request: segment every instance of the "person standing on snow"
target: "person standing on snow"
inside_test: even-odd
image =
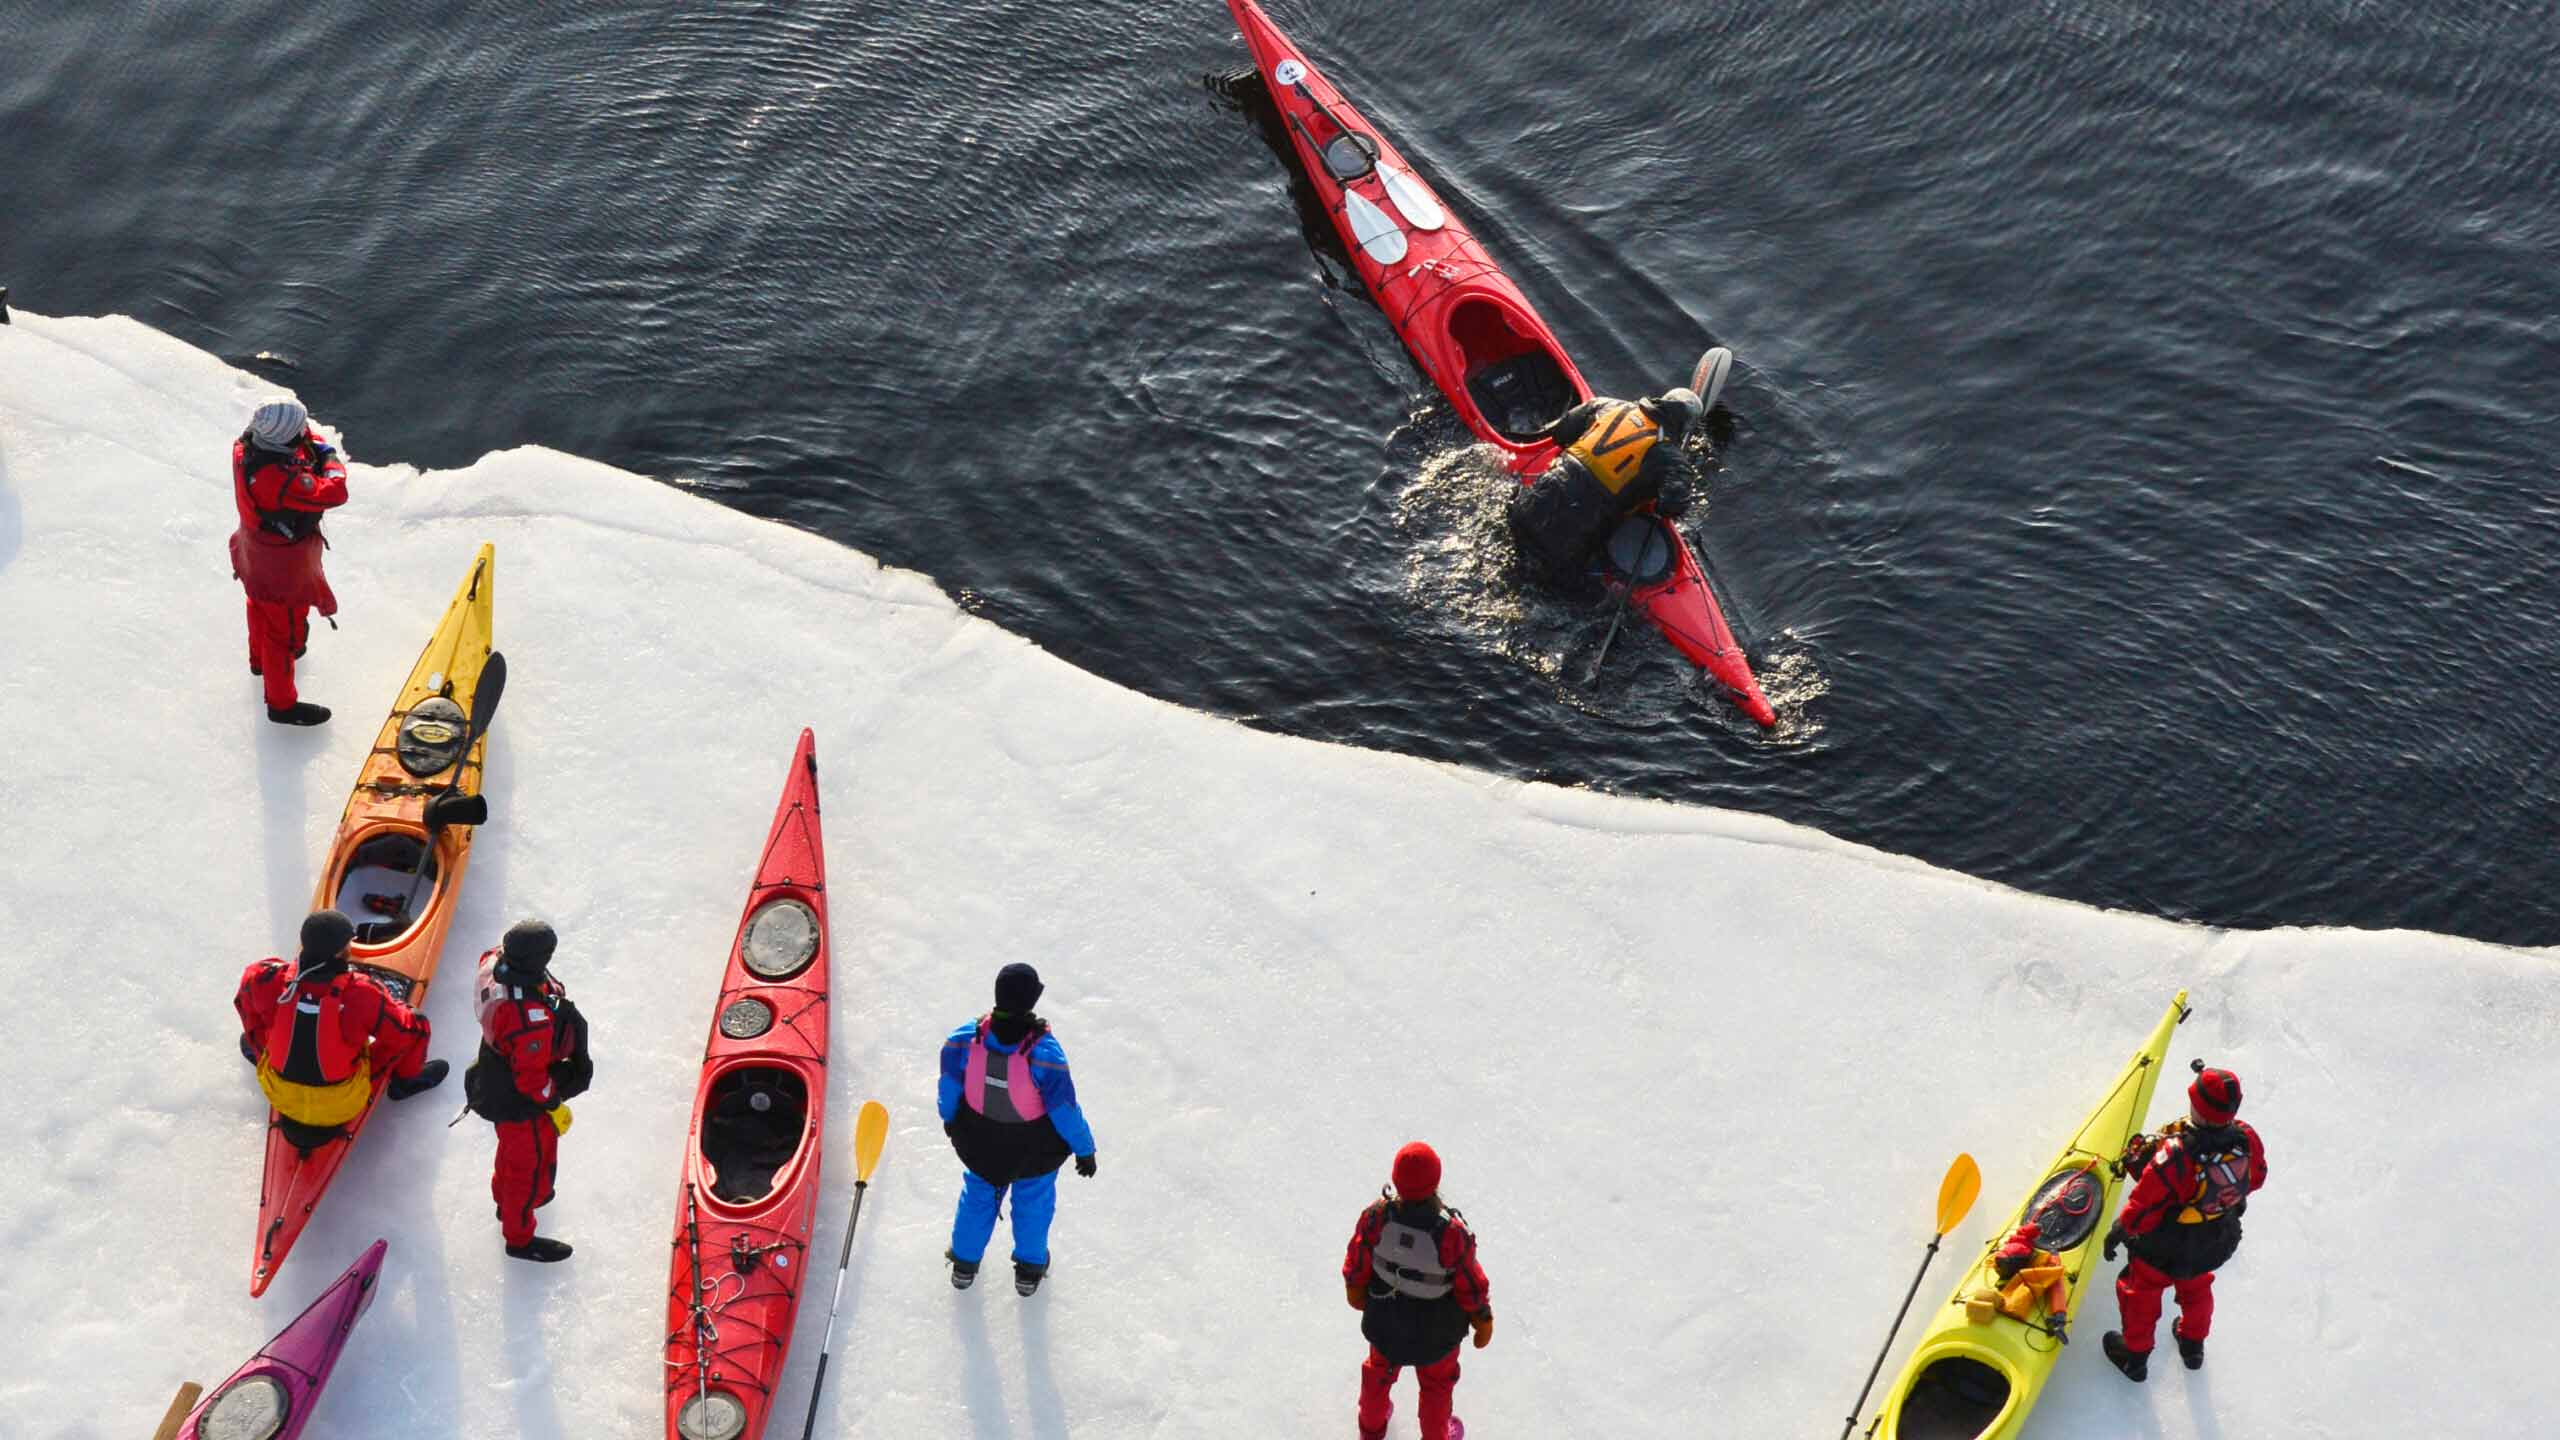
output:
[[[308,915],[300,928],[300,950],[295,964],[271,957],[245,967],[233,1000],[242,1025],[241,1052],[257,1069],[260,1087],[298,1145],[307,1137],[317,1143],[364,1112],[373,1101],[373,1076],[388,1074],[388,1097],[396,1102],[433,1088],[449,1071],[448,1061],[427,1059],[430,1028],[427,1019],[395,998],[376,979],[349,966],[354,922],[334,909]]]
[[[233,572],[246,591],[250,673],[261,677],[268,719],[279,724],[310,726],[326,722],[331,711],[299,700],[292,668],[307,646],[310,609],[332,617],[338,607],[323,572],[322,553],[327,543],[318,526],[322,514],[347,502],[347,469],[331,445],[310,427],[307,412],[298,401],[282,397],[259,406],[232,448],[232,470],[239,523],[229,542]]]
[[[1439,1200],[1441,1161],[1429,1145],[1416,1141],[1400,1148],[1391,1167],[1392,1186],[1359,1215],[1342,1270],[1349,1306],[1363,1313],[1362,1332],[1372,1348],[1363,1364],[1357,1418],[1361,1440],[1382,1440],[1393,1412],[1392,1389],[1405,1365],[1415,1366],[1420,1389],[1419,1416],[1422,1440],[1463,1440],[1464,1426],[1451,1412],[1454,1387],[1460,1377],[1459,1343],[1472,1329],[1475,1348],[1488,1345],[1493,1327],[1488,1281],[1476,1257],[1476,1240],[1462,1216]]]
[[[546,967],[558,941],[552,926],[535,918],[511,926],[499,946],[480,957],[475,993],[482,1037],[479,1052],[464,1078],[468,1106],[492,1124],[498,1138],[492,1191],[508,1257],[543,1263],[567,1260],[574,1247],[536,1232],[536,1211],[554,1198],[558,1141],[572,1125],[568,1100],[584,1092],[593,1077],[585,1020]]]
[[[1508,524],[1520,547],[1544,568],[1553,582],[1571,586],[1587,575],[1621,522],[1647,507],[1668,520],[1684,514],[1693,499],[1680,453],[1683,438],[1705,415],[1708,402],[1688,388],[1675,388],[1660,396],[1633,402],[1598,397],[1570,409],[1539,433],[1562,448],[1563,454],[1531,484],[1514,489],[1505,504]]]
[[[1072,1153],[1078,1175],[1089,1179],[1097,1173],[1096,1144],[1077,1100],[1066,1057],[1046,1022],[1033,1012],[1044,987],[1033,966],[1018,962],[1004,966],[996,978],[993,1011],[952,1031],[941,1050],[938,1107],[944,1128],[965,1168],[947,1255],[954,1289],[967,1289],[974,1282],[1008,1189],[1012,1199],[1013,1257],[1018,1295],[1035,1293],[1049,1267],[1048,1233],[1055,1213],[1057,1170]]]
[[[2104,1354],[2130,1381],[2145,1381],[2164,1289],[2174,1287],[2181,1316],[2172,1329],[2185,1368],[2201,1369],[2213,1312],[2213,1274],[2237,1252],[2247,1197],[2262,1186],[2268,1174],[2263,1145],[2253,1127],[2236,1119],[2242,1093],[2237,1075],[2197,1063],[2187,1119],[2172,1122],[2153,1143],[2141,1147],[2127,1168],[2137,1179],[2104,1243],[2104,1259],[2113,1260],[2121,1244],[2133,1253],[2115,1285],[2124,1330],[2102,1336]]]

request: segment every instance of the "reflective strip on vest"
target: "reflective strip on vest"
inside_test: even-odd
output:
[[[983,1025],[972,1039],[964,1084],[964,1101],[970,1109],[998,1123],[1026,1123],[1045,1118],[1046,1108],[1033,1079],[1028,1053],[1035,1041],[1031,1035],[1007,1057],[1003,1077],[988,1074],[990,1050]]]
[[[1439,1236],[1431,1230],[1406,1223],[1389,1216],[1382,1226],[1374,1254],[1373,1272],[1377,1282],[1399,1296],[1421,1300],[1434,1300],[1449,1296],[1453,1287],[1452,1273],[1439,1262]]]
[[[1575,458],[1612,495],[1620,494],[1634,478],[1660,438],[1660,426],[1633,403],[1609,402],[1565,453]]]

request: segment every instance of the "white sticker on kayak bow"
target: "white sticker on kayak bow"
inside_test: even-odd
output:
[[[1274,69],[1273,76],[1276,83],[1284,87],[1296,85],[1304,79],[1308,73],[1305,65],[1296,59],[1283,59]]]

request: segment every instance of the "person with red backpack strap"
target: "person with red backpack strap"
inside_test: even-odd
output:
[[[559,1141],[572,1125],[568,1101],[585,1092],[594,1077],[586,1021],[547,966],[558,942],[553,926],[531,918],[508,928],[500,944],[480,957],[475,994],[481,1030],[480,1050],[464,1076],[468,1107],[493,1125],[498,1141],[491,1189],[508,1257],[551,1264],[568,1259],[574,1247],[553,1237],[538,1235],[536,1211],[554,1199]]]
[[[389,1076],[384,1092],[395,1102],[435,1087],[449,1071],[448,1061],[428,1059],[429,1021],[390,994],[377,979],[349,965],[355,926],[345,915],[333,909],[313,913],[301,924],[297,962],[271,957],[245,967],[233,1001],[242,1026],[241,1052],[257,1069],[260,1087],[279,1116],[315,1143],[363,1113],[372,1102],[376,1073]]]
[[[2132,1253],[2115,1286],[2123,1328],[2101,1337],[2105,1356],[2131,1381],[2145,1381],[2164,1289],[2174,1288],[2181,1314],[2172,1331],[2187,1369],[2201,1369],[2214,1308],[2213,1274],[2237,1252],[2247,1198],[2264,1184],[2268,1173],[2263,1144],[2251,1126],[2237,1119],[2242,1087],[2236,1074],[2195,1062],[2188,1118],[2172,1122],[2154,1141],[2138,1137],[2126,1165],[2135,1182],[2104,1244],[2104,1259],[2114,1260],[2120,1245]]]
[[[294,680],[294,663],[307,647],[310,610],[332,617],[338,607],[323,572],[320,516],[348,501],[347,468],[332,446],[310,426],[307,412],[299,401],[283,397],[260,405],[231,449],[238,525],[229,542],[233,572],[246,591],[250,673],[261,678],[268,718],[275,723],[304,726],[323,724],[332,713],[325,707],[300,701]]]
[[[1460,1376],[1459,1343],[1471,1331],[1476,1349],[1489,1345],[1493,1324],[1488,1281],[1476,1257],[1476,1241],[1463,1216],[1440,1200],[1441,1161],[1431,1146],[1417,1141],[1400,1148],[1391,1167],[1392,1186],[1360,1214],[1341,1269],[1349,1305],[1363,1314],[1362,1331],[1371,1348],[1362,1366],[1357,1421],[1362,1440],[1382,1440],[1393,1412],[1392,1389],[1405,1365],[1415,1366],[1420,1389],[1419,1418],[1422,1440],[1463,1440],[1464,1424],[1452,1414],[1453,1390]]]
[[[1072,1154],[1079,1177],[1093,1178],[1098,1166],[1096,1142],[1081,1109],[1063,1048],[1033,1008],[1045,988],[1033,966],[1018,962],[1004,966],[995,980],[993,1010],[951,1031],[940,1052],[937,1110],[965,1170],[946,1256],[954,1289],[968,1289],[976,1277],[1004,1200],[1010,1192],[1015,1282],[1018,1295],[1029,1298],[1038,1288],[1049,1270],[1048,1235],[1056,1208],[1057,1171]]]

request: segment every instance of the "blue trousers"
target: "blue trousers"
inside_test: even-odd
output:
[[[963,1186],[955,1212],[949,1249],[956,1259],[973,1264],[980,1263],[994,1231],[1001,1204],[1009,1188],[1012,1199],[1013,1260],[1044,1266],[1049,1262],[1048,1235],[1056,1208],[1056,1172],[1020,1179],[1008,1187],[996,1186],[964,1168]]]

